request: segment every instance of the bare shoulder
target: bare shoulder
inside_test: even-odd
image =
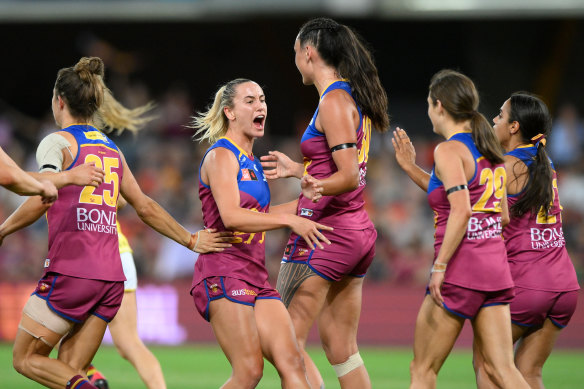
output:
[[[222,170],[223,171],[233,169],[237,171],[239,164],[235,156],[231,151],[226,148],[222,147],[216,147],[208,152],[205,157],[202,165],[203,169],[210,167],[214,171]]]
[[[467,147],[462,143],[457,141],[445,141],[440,143],[435,147],[434,152],[434,158],[447,158],[457,156],[463,157],[464,153],[468,151]]]
[[[328,92],[322,99],[319,104],[319,110],[334,110],[352,108],[356,109],[355,103],[352,97],[345,90],[341,89],[335,89],[335,90]]]

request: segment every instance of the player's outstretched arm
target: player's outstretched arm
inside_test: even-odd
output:
[[[398,127],[395,132],[394,130],[392,141],[397,161],[399,165],[418,186],[426,192],[428,188],[430,179],[430,174],[426,172],[417,165],[415,161],[416,157],[415,149],[410,139],[405,130]]]
[[[73,169],[60,172],[52,172],[48,171],[40,172],[28,172],[29,175],[38,180],[44,179],[50,181],[59,189],[67,185],[88,186],[98,187],[103,181],[105,173],[103,169],[98,167],[93,163],[84,163],[73,168]]]
[[[50,206],[50,204],[43,203],[41,196],[35,196],[29,198],[8,217],[0,226],[0,245],[1,245],[5,237],[15,232],[32,224],[42,216]]]
[[[0,148],[0,185],[20,195],[42,195],[45,202],[50,203],[54,202],[57,197],[57,189],[50,183],[42,182],[32,177],[18,167],[14,161]]]
[[[192,234],[179,223],[165,210],[155,201],[142,192],[127,164],[125,159],[120,151],[124,169],[124,173],[120,187],[120,193],[124,198],[135,210],[140,219],[145,223],[161,234],[192,250],[199,252],[222,251],[226,248],[231,246],[229,242],[231,233],[227,232],[218,233],[206,231]]]

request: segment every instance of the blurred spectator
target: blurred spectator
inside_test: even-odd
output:
[[[549,144],[550,155],[556,166],[561,167],[577,163],[582,157],[582,148],[584,145],[584,125],[578,114],[577,110],[574,104],[570,103],[566,103],[560,107],[558,116],[554,121],[550,137]]]

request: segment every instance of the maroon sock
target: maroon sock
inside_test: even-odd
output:
[[[69,380],[66,385],[66,389],[93,389],[91,388],[97,389],[97,388],[81,375],[76,375]]]

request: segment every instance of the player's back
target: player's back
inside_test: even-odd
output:
[[[45,272],[54,272],[75,277],[113,281],[125,281],[120,259],[117,229],[117,207],[120,185],[123,175],[123,165],[117,146],[105,135],[91,125],[73,125],[62,130],[73,135],[77,143],[77,152],[74,162],[66,169],[71,169],[83,163],[92,163],[105,170],[104,182],[96,188],[92,186],[81,187],[72,185],[59,189],[59,199],[47,210],[47,216],[49,231],[49,251],[45,264]]]

